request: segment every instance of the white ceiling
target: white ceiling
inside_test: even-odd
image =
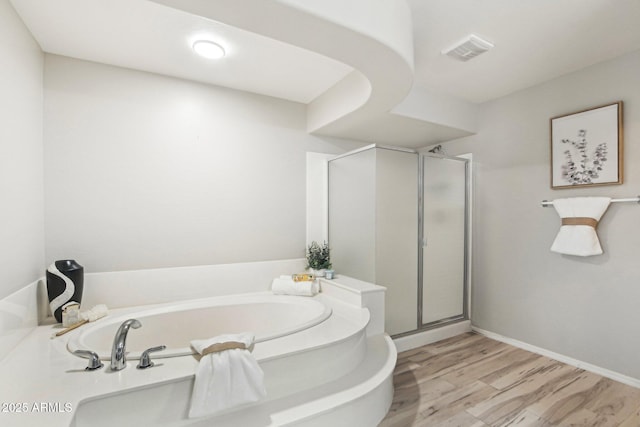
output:
[[[640,48],[640,0],[407,0],[412,13],[414,32],[415,67],[414,86],[436,94],[471,103],[482,103]],[[56,54],[219,85],[308,104],[354,70],[350,67],[320,54],[146,0],[10,0],[44,51]],[[496,48],[468,62],[458,62],[439,53],[472,32],[494,43]],[[209,61],[195,55],[190,46],[194,38],[211,37],[224,45],[229,54],[221,61]],[[413,132],[411,143],[417,146],[435,142],[449,138],[462,136],[450,129],[428,127]],[[396,120],[401,128],[408,129],[406,122]]]
[[[491,100],[640,48],[640,1],[634,0],[408,0],[413,14],[415,57],[415,83],[427,89],[477,103]],[[459,62],[439,53],[472,32],[495,44],[494,49],[468,62]]]
[[[11,0],[14,7],[45,52],[198,81],[305,103],[311,101],[351,71],[351,67],[304,49],[145,0]],[[224,46],[227,54],[223,60],[213,61],[197,56],[190,47],[197,38],[212,38]]]

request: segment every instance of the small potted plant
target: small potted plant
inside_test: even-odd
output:
[[[330,261],[330,250],[327,242],[325,242],[321,245],[314,240],[307,248],[306,256],[307,262],[307,269],[311,270],[311,273],[318,277],[324,277],[326,270],[331,268],[332,265]]]

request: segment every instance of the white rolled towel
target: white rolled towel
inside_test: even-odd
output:
[[[249,350],[254,340],[254,335],[249,333],[241,334],[227,334],[208,339],[191,341],[191,345],[198,353],[203,354],[196,372],[189,414],[190,418],[212,415],[216,413],[235,406],[260,400],[266,396],[263,371]]]
[[[319,285],[317,280],[295,282],[291,276],[283,275],[273,280],[272,285],[272,292],[277,295],[311,296],[316,295],[319,291]]]
[[[553,200],[553,205],[562,220],[562,225],[551,247],[551,251],[563,254],[578,256],[588,256],[599,255],[603,253],[596,231],[597,224],[609,206],[611,199],[607,197],[574,197],[576,198],[559,199]]]

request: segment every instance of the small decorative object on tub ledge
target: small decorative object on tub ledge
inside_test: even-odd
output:
[[[264,373],[250,352],[255,336],[249,332],[235,335],[227,334],[208,339],[191,341],[191,346],[202,356],[197,368],[189,413],[190,418],[200,417],[214,414],[225,409],[246,403],[258,401],[266,396],[266,392],[264,384]]]
[[[319,291],[319,284],[317,280],[315,280],[314,276],[309,274],[296,274],[292,275],[283,275],[273,280],[271,289],[274,295],[280,295],[309,296],[315,296]],[[306,276],[306,280],[296,280],[303,277],[300,276]]]
[[[599,255],[603,253],[596,231],[598,223],[611,202],[640,202],[640,197],[633,199],[611,199],[607,197],[575,197],[564,199],[557,199],[553,202],[543,201],[542,206],[553,205],[562,220],[561,227],[552,245],[551,250],[558,253],[577,256],[588,256]]]
[[[58,323],[62,322],[62,306],[69,302],[74,301],[81,305],[83,290],[84,268],[74,260],[58,260],[51,264],[48,268],[46,272],[47,292],[51,310]]]
[[[80,304],[74,301],[70,301],[62,306],[62,326],[65,328],[71,327],[81,321],[80,316],[80,309],[79,311]]]
[[[308,274],[302,273],[304,274],[293,274],[291,277],[294,282],[304,282],[311,281],[315,280],[315,276],[312,274]]]
[[[328,244],[326,241],[321,245],[315,241],[313,241],[307,248],[306,258],[307,260],[307,269],[311,270],[311,273],[318,277],[325,277],[325,269],[329,269],[333,266],[330,261],[330,249]]]
[[[107,306],[103,304],[99,304],[87,311],[79,313],[82,320],[54,334],[51,338],[55,338],[73,330],[87,323],[92,322],[104,317],[108,314],[108,310]]]

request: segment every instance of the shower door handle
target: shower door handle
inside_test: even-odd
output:
[[[425,236],[422,240],[422,248],[428,247],[427,246],[427,239]]]

